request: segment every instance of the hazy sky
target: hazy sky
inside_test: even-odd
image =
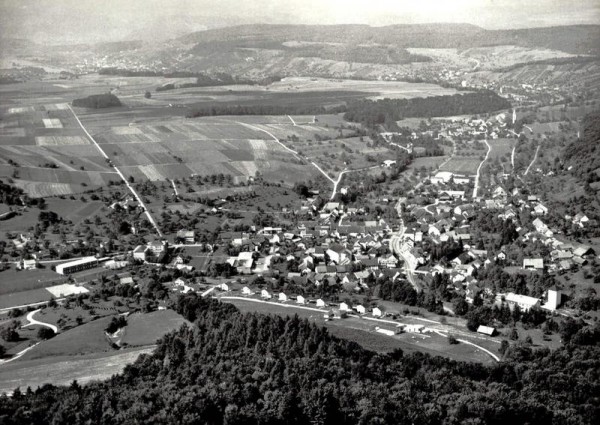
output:
[[[138,34],[144,34],[145,28],[152,27],[150,33],[162,38],[192,30],[246,23],[338,24],[355,23],[374,25],[443,22],[471,23],[490,29],[577,24],[600,24],[600,0],[0,0],[0,26],[3,37],[29,38],[44,43],[123,39]]]

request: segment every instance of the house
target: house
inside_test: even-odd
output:
[[[548,212],[548,208],[541,204],[537,204],[534,208],[534,214],[539,215],[546,215]]]
[[[544,264],[543,259],[539,258],[537,259],[524,259],[523,262],[523,269],[528,270],[543,270],[544,268]]]
[[[592,248],[586,245],[581,245],[573,251],[573,254],[578,257],[583,257],[587,255],[593,254],[593,252]]]
[[[381,317],[383,316],[383,312],[380,308],[376,307],[372,309],[372,315],[375,317]]]
[[[305,297],[304,297],[300,295],[298,295],[296,299],[296,303],[299,304],[305,304],[306,302]]]
[[[338,244],[335,244],[329,247],[326,252],[329,257],[331,261],[336,262],[334,263],[339,264],[347,260],[352,260],[352,254],[349,250]]]
[[[148,248],[152,251],[154,255],[158,257],[160,255],[166,250],[168,249],[168,245],[167,241],[160,241],[156,240],[158,241],[154,241],[149,244],[148,243]]]
[[[430,178],[431,183],[436,185],[441,184],[445,184],[449,182],[452,178],[453,177],[453,173],[444,171],[439,171],[435,176]]]
[[[284,293],[279,293],[278,298],[279,301],[284,302],[288,301],[288,296]]]
[[[506,295],[505,299],[509,306],[514,308],[515,305],[519,305],[520,309],[526,311],[532,308],[532,307],[539,306],[540,301],[536,298],[523,295],[516,294],[511,292]]]
[[[366,312],[366,311],[365,307],[361,305],[357,305],[355,309],[357,313],[361,314],[365,314]]]
[[[179,230],[176,235],[176,239],[188,244],[193,244],[195,241],[195,231],[191,230],[192,231],[184,230]]]
[[[318,299],[316,302],[316,306],[319,307],[325,307],[326,305],[324,301],[322,299]]]
[[[380,257],[378,261],[379,261],[379,265],[383,268],[394,268],[398,266],[398,259],[392,254],[387,255],[389,256]]]
[[[251,289],[249,287],[245,286],[246,287],[243,287],[241,292],[242,292],[243,295],[252,295],[253,293]]]
[[[495,329],[496,328],[487,326],[481,325],[477,328],[477,333],[480,333],[485,335],[492,336],[495,334]]]
[[[17,268],[23,270],[33,270],[37,268],[38,264],[36,257],[31,259],[24,259],[18,262],[17,264]]]
[[[339,307],[340,309],[340,311],[344,311],[347,312],[351,311],[351,307],[346,303],[342,302]]]
[[[385,160],[383,163],[384,166],[388,168],[392,166],[392,165],[397,163],[396,162],[395,160]]]
[[[267,290],[263,289],[261,292],[261,298],[267,300],[272,298],[272,296]]]
[[[134,283],[133,278],[130,276],[126,277],[124,277],[120,278],[120,284],[123,285],[128,284],[133,285]]]
[[[138,260],[145,261],[146,259],[147,254],[149,251],[149,247],[145,245],[139,245],[134,249],[133,254],[133,258]]]
[[[589,218],[584,214],[583,213],[579,213],[575,215],[572,220],[574,224],[581,226],[579,227],[584,227],[585,224],[589,222]]]
[[[230,290],[229,285],[225,283],[223,283],[219,285],[218,288],[223,291],[227,291],[226,292]]]

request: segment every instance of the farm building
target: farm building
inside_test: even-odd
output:
[[[279,301],[286,302],[284,301],[288,301],[288,296],[284,293],[280,293],[278,297]]]
[[[375,328],[376,332],[381,333],[388,336],[394,336],[396,332],[394,330],[390,330],[377,327]]]
[[[382,317],[383,315],[383,311],[379,308],[375,307],[374,309],[373,307],[372,315],[375,317]]]
[[[477,330],[478,333],[484,334],[489,336],[493,336],[495,332],[495,328],[487,326],[481,325],[480,325]]]
[[[365,314],[366,312],[366,308],[364,306],[360,305],[358,305],[357,307],[356,305],[356,309],[355,307],[357,313],[361,314]]]
[[[439,171],[435,176],[430,179],[432,184],[445,184],[449,182],[452,178],[453,177],[453,173],[445,171]]]
[[[65,275],[88,269],[93,268],[98,266],[98,258],[91,256],[93,257],[85,257],[81,259],[66,263],[62,264],[56,266],[56,272],[60,274]]]
[[[227,283],[223,283],[221,284],[217,287],[223,291],[228,291],[230,290],[229,285],[225,284]]]
[[[245,286],[246,287],[243,287],[241,292],[242,292],[243,295],[252,295],[252,293],[253,293],[249,287]]]
[[[272,296],[268,291],[263,289],[261,292],[261,298],[266,299],[271,299],[272,297]]]
[[[325,307],[325,303],[322,299],[318,299],[316,302],[316,306],[319,307]]]
[[[145,261],[148,250],[149,252],[149,247],[145,245],[139,245],[134,249],[133,254],[134,259],[138,259],[144,261]]]
[[[296,300],[297,304],[305,304],[306,301],[304,297],[300,295],[298,295]]]

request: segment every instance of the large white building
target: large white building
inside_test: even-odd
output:
[[[539,306],[540,302],[538,298],[531,297],[523,295],[516,294],[511,292],[506,295],[505,299],[509,306],[513,306],[518,305],[521,310],[528,310],[535,306]]]
[[[98,266],[98,259],[92,256],[90,257],[86,257],[73,261],[61,264],[56,266],[55,271],[60,274],[65,275],[88,269],[93,268]]]

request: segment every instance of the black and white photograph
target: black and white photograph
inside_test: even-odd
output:
[[[196,425],[594,425],[600,423],[600,0],[0,0],[0,425]]]

